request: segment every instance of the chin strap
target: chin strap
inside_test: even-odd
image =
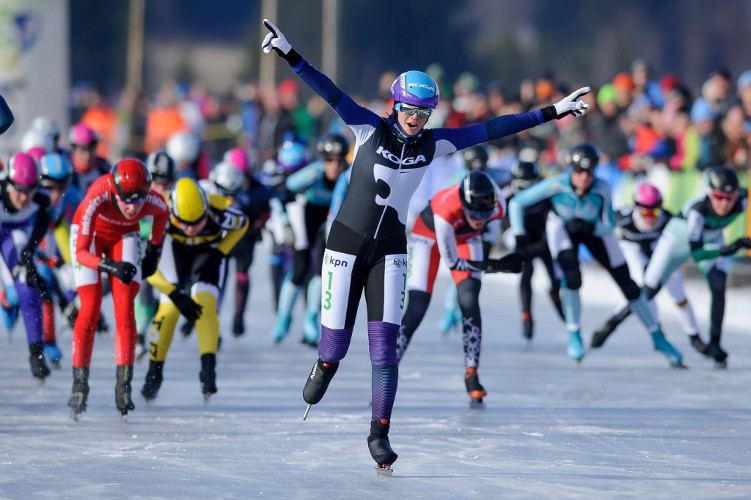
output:
[[[413,136],[408,135],[401,126],[398,122],[397,118],[397,114],[396,110],[393,110],[391,115],[388,116],[387,122],[392,132],[399,140],[408,144],[413,144],[417,142],[420,138],[424,130],[424,128],[417,134]]]

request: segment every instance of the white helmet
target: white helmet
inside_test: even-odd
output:
[[[54,137],[47,134],[43,134],[32,128],[28,129],[22,137],[21,142],[20,150],[26,152],[35,147],[41,148],[48,153],[53,152],[55,148]]]
[[[200,142],[197,136],[189,132],[178,132],[171,137],[168,141],[166,147],[167,154],[178,163],[192,163],[198,158],[200,151]]]
[[[33,119],[29,127],[29,130],[34,130],[43,135],[50,135],[54,139],[59,137],[61,132],[58,124],[49,116],[42,115]]]
[[[210,180],[216,185],[221,195],[234,195],[242,189],[245,181],[245,176],[236,168],[226,161],[223,161],[218,164],[210,174]]]

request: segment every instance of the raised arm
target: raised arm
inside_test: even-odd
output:
[[[262,43],[262,50],[268,54],[273,50],[281,57],[287,61],[293,69],[308,86],[329,104],[348,126],[367,125],[375,126],[381,120],[375,113],[357,104],[331,81],[327,76],[319,71],[302,58],[300,54],[294,50],[276,25],[267,19],[262,22],[269,31]]]
[[[554,119],[558,119],[571,114],[575,116],[582,116],[590,106],[579,99],[590,91],[590,87],[583,87],[553,105],[531,112],[499,116],[483,123],[456,129],[434,129],[434,136],[437,142],[436,157],[470,147],[474,145],[517,133]]]
[[[14,120],[14,117],[11,111],[4,98],[0,95],[0,134],[3,134],[12,124]]]

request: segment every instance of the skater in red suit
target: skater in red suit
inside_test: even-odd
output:
[[[151,180],[149,172],[140,160],[129,158],[118,162],[110,173],[96,180],[89,189],[82,203],[76,211],[71,229],[71,253],[73,257],[74,275],[81,303],[73,334],[73,380],[72,393],[68,403],[74,419],[85,411],[89,389],[88,378],[96,325],[100,314],[102,295],[101,273],[109,274],[114,304],[116,325],[115,344],[116,377],[115,394],[117,408],[123,417],[134,407],[131,397],[132,371],[137,334],[135,326],[134,301],[142,278],[148,277],[156,271],[168,218],[168,209],[163,197],[150,188]],[[139,220],[152,215],[154,220],[151,236],[142,254],[139,236]]]

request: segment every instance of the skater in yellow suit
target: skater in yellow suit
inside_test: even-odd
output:
[[[174,186],[169,197],[170,220],[165,237],[163,251],[158,270],[148,281],[162,293],[158,310],[152,324],[150,332],[150,359],[149,368],[141,393],[147,401],[155,398],[163,381],[162,371],[178,319],[181,314],[188,320],[195,322],[201,361],[200,380],[203,394],[207,398],[217,392],[215,367],[217,346],[219,337],[219,322],[217,314],[217,302],[226,267],[226,256],[247,230],[249,222],[242,213],[230,207],[231,203],[227,198],[217,195],[207,195],[197,182],[188,178],[182,178]]]

